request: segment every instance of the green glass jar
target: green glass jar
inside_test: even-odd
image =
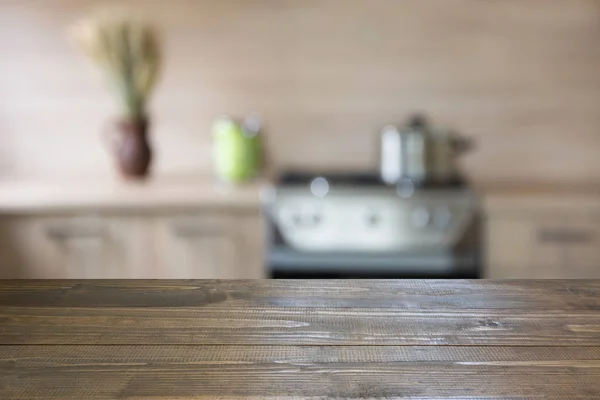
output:
[[[262,152],[262,143],[259,125],[255,123],[243,125],[228,117],[220,117],[214,122],[213,129],[213,153],[215,173],[218,179],[226,182],[239,183],[246,181],[258,175],[261,166]]]

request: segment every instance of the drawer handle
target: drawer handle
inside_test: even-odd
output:
[[[98,228],[69,227],[63,226],[48,226],[46,229],[46,235],[49,239],[56,240],[66,240],[76,238],[101,238],[104,236],[104,232]]]
[[[589,243],[595,238],[592,232],[581,230],[557,229],[546,229],[541,229],[538,233],[538,241],[543,242],[559,243],[570,244],[580,244]]]
[[[183,238],[207,237],[214,236],[218,236],[221,234],[220,230],[213,226],[206,226],[184,225],[175,225],[172,229],[173,233],[177,236]]]

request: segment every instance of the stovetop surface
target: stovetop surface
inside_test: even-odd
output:
[[[324,178],[329,185],[338,186],[380,187],[391,186],[383,182],[379,173],[358,171],[356,172],[328,172],[320,173],[301,171],[286,171],[277,178],[276,184],[280,186],[297,185],[308,185],[317,178]],[[414,181],[406,180],[392,186],[409,185],[415,188],[432,189],[441,188],[450,188],[454,189],[459,188],[463,188],[467,186],[466,180],[461,177],[456,178],[446,182],[424,181]]]
[[[310,184],[315,178],[323,178],[333,185],[355,185],[376,186],[380,186],[384,185],[378,174],[366,172],[348,173],[341,173],[337,172],[331,173],[316,173],[297,171],[287,171],[281,175],[277,181],[278,184]]]

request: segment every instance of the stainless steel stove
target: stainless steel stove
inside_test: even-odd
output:
[[[476,196],[464,182],[454,181],[444,185],[417,185],[407,180],[391,186],[384,184],[376,174],[328,174],[318,175],[293,173],[283,175],[273,186],[265,190],[263,198],[268,232],[267,267],[272,278],[429,278],[479,278],[480,250],[480,221]]]

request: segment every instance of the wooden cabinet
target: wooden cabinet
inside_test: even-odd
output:
[[[95,279],[160,278],[205,279],[262,278],[262,237],[258,212],[238,211],[191,210],[184,213],[164,214],[150,212],[135,216],[114,214],[47,216],[15,216],[0,218],[0,278],[40,278]]]
[[[258,213],[238,212],[220,212],[218,213],[189,214],[161,217],[156,220],[157,270],[157,277],[162,278],[228,279],[263,278],[262,255],[262,239]]]
[[[570,219],[565,225],[566,230],[557,232],[563,235],[558,237],[559,240],[557,244],[561,248],[563,261],[560,268],[556,271],[556,277],[579,279],[581,278],[596,279],[600,278],[600,216],[579,216]]]
[[[0,276],[7,278],[44,278],[89,279],[100,278],[111,279],[143,277],[145,257],[141,257],[148,251],[148,246],[143,246],[147,235],[140,225],[140,219],[94,216],[20,216],[0,219]]]
[[[486,236],[484,242],[486,246],[485,251],[486,257],[484,277],[489,279],[510,278],[528,278],[530,274],[529,269],[531,265],[531,249],[534,225],[529,221],[518,218],[492,216],[488,216],[486,223]]]
[[[151,279],[156,277],[155,270],[156,249],[153,243],[153,236],[151,219],[146,216],[130,216],[116,215],[106,219],[108,242],[105,248],[110,253],[105,259],[107,263],[104,268],[97,268],[96,277],[108,279]]]
[[[0,278],[26,278],[30,277],[49,278],[57,277],[65,278],[67,267],[66,262],[67,258],[62,252],[62,248],[55,238],[55,233],[52,229],[49,218],[38,218],[21,217],[17,218],[1,218],[0,223]]]
[[[236,278],[236,265],[242,261],[242,250],[238,246],[236,234],[230,230],[229,221],[226,216],[216,214],[198,215],[183,215],[175,217],[159,217],[156,223],[157,245],[157,278],[188,278],[201,279]]]
[[[529,210],[517,212],[489,214],[486,223],[486,265],[484,277],[494,279],[510,278],[515,279],[523,278],[542,279],[600,279],[600,214],[582,209],[559,209],[555,212]]]
[[[107,235],[106,228],[102,222],[93,218],[53,217],[16,217],[2,219],[2,238],[0,258],[2,262],[1,272],[4,277],[11,278],[26,278],[30,277],[51,278],[73,278],[86,277],[94,272],[102,264],[111,264],[108,259],[111,252],[108,248],[110,241]]]

